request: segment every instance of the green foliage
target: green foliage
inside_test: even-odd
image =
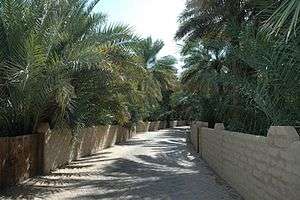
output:
[[[262,28],[263,31],[270,35],[278,34],[282,32],[286,35],[286,41],[287,39],[288,41],[292,34],[296,37],[297,37],[297,31],[299,35],[299,26],[300,6],[300,2],[297,0],[283,0],[285,1],[276,2],[268,9],[273,12],[266,22],[265,22],[263,27]]]
[[[162,41],[154,41],[150,38],[146,38],[139,43],[135,49],[136,54],[140,56],[143,65],[145,69],[146,76],[140,81],[139,86],[139,90],[144,92],[145,96],[144,97],[145,106],[144,109],[139,109],[142,114],[142,118],[148,120],[159,120],[165,118],[170,109],[165,108],[162,104],[166,104],[167,93],[175,91],[178,85],[178,82],[176,74],[177,72],[175,65],[177,63],[176,59],[172,56],[166,56],[161,58],[157,58],[160,51],[164,45]]]
[[[300,46],[294,43],[289,43],[277,42],[269,40],[268,41],[260,37],[254,38],[249,34],[247,33],[239,52],[240,58],[244,63],[253,68],[256,72],[256,77],[246,77],[237,81],[242,83],[240,86],[240,91],[252,99],[261,111],[262,111],[270,118],[274,125],[296,125],[297,120],[300,119],[299,111],[298,106],[299,108],[300,82],[300,72],[299,68],[300,60]]]
[[[185,112],[190,112],[193,119],[215,122],[220,121],[224,122],[227,129],[262,135],[266,134],[270,125],[287,125],[294,126],[299,123],[300,103],[299,98],[300,94],[299,41],[299,1],[233,1],[194,0],[187,3],[187,8],[180,17],[181,24],[176,36],[177,39],[184,39],[184,44],[182,50],[186,70],[183,74],[181,80],[185,89],[185,101],[177,104],[185,105]]]
[[[66,123],[73,126],[87,126],[112,123],[124,124],[145,118],[148,112],[147,108],[157,105],[162,98],[162,91],[172,88],[177,83],[174,68],[175,60],[169,56],[158,60],[157,55],[164,45],[161,41],[154,41],[150,38],[140,39],[133,33],[130,27],[120,24],[107,24],[105,15],[93,12],[93,8],[100,1],[74,0],[70,1],[66,0],[57,1],[41,0],[1,0],[0,5],[0,127],[1,135],[17,135],[35,132],[39,122],[50,122],[51,128]]]

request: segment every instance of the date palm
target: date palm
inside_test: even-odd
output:
[[[262,1],[258,0],[252,1],[236,1],[192,0],[187,3],[187,8],[180,18],[181,25],[177,33],[177,39],[184,39],[183,53],[187,70],[183,75],[185,85],[193,95],[200,91],[200,95],[209,94],[218,94],[215,85],[221,82],[225,91],[225,100],[230,99],[222,107],[229,107],[228,113],[233,115],[227,117],[226,126],[233,130],[264,134],[270,125],[295,125],[299,117],[297,109],[290,111],[299,105],[298,91],[299,73],[298,67],[299,57],[299,28],[298,23],[299,5],[298,1]],[[215,58],[214,54],[202,44],[216,40],[222,41],[225,45],[221,45],[223,71],[222,76],[216,76],[211,71]],[[190,45],[200,41],[198,49]],[[265,31],[269,37],[269,42],[266,38]],[[210,88],[210,90],[203,91],[203,88]],[[292,32],[297,37],[292,37]],[[262,28],[265,32],[260,32]],[[226,92],[231,90],[231,93]]]
[[[286,36],[286,40],[288,40],[292,35],[297,36],[297,33],[299,36],[299,30],[300,8],[300,2],[296,0],[284,0],[282,1],[266,1],[270,4],[269,5],[268,9],[265,9],[269,12],[271,12],[271,16],[266,20],[262,28],[262,29],[270,35],[278,34],[282,31]]]
[[[141,40],[137,46],[135,50],[136,54],[141,58],[141,63],[145,70],[145,77],[140,84],[141,89],[145,92],[147,97],[153,102],[157,100],[161,100],[162,96],[162,91],[167,90],[173,90],[176,86],[176,68],[175,70],[176,59],[171,56],[166,56],[158,59],[158,54],[159,54],[164,45],[162,41],[159,40],[155,41],[150,37],[148,38]],[[151,98],[154,97],[154,99]]]
[[[6,134],[19,134],[30,133],[36,129],[37,124],[43,121],[50,122],[53,126],[62,119],[71,124],[87,115],[88,110],[83,111],[77,108],[85,102],[91,106],[100,107],[105,103],[97,101],[106,95],[111,95],[107,91],[111,86],[96,87],[100,79],[110,80],[109,85],[115,84],[111,77],[126,79],[127,74],[126,69],[133,71],[139,67],[135,65],[136,59],[129,50],[135,38],[128,26],[118,25],[105,26],[105,15],[91,12],[99,0],[91,2],[86,0],[59,1],[37,0],[30,1],[22,0],[2,0],[0,4],[0,95],[0,130]],[[120,105],[119,97],[114,96],[115,106]],[[85,76],[90,77],[91,85],[88,86]]]

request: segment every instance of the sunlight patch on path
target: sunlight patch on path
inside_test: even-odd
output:
[[[227,200],[241,199],[242,198],[223,181],[219,179],[197,155],[186,147],[185,140],[186,128],[180,129],[166,130],[155,132],[140,134],[126,143],[103,151],[91,157],[82,158],[61,169],[54,172],[48,176],[34,178],[24,185],[6,192],[5,199],[51,199],[55,200],[62,199],[80,200],[85,199],[108,199],[112,200],[117,199],[189,199],[218,200],[222,199]]]

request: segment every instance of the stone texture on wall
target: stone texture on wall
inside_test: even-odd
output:
[[[82,157],[91,155],[95,150],[97,143],[98,139],[96,135],[96,132],[93,126],[88,128],[84,128],[79,131],[75,136],[80,145],[79,146],[79,153],[78,157]],[[99,136],[102,137],[102,135]],[[100,140],[103,138],[99,139]],[[103,134],[105,134],[104,132]]]
[[[128,133],[129,131],[127,128],[123,127],[118,127],[117,131],[117,135],[116,144],[120,144],[125,141],[126,135],[130,133]]]
[[[181,120],[182,121],[179,121],[177,122],[177,126],[186,126],[186,122]]]
[[[44,152],[43,173],[47,174],[47,173],[64,165],[69,163],[72,159],[73,158],[77,156],[73,155],[73,146],[75,146],[76,145],[75,140],[71,131],[71,129],[65,128],[63,129],[55,130],[51,130],[49,129],[45,134],[44,148]]]
[[[119,127],[118,125],[113,125],[112,127],[111,125],[107,133],[108,134],[106,138],[107,138],[104,142],[104,147],[101,148],[108,148],[114,146],[116,144],[118,131]]]
[[[159,129],[163,130],[161,129],[166,129],[167,127],[168,122],[166,121],[160,121],[159,128]]]
[[[115,127],[107,126],[99,126],[95,127],[83,128],[72,134],[71,128],[67,128],[52,130],[49,129],[45,134],[44,150],[43,173],[46,174],[52,171],[69,163],[73,160],[75,160],[81,157],[88,156],[93,154],[101,150],[110,146],[114,145],[116,138],[116,134]]]
[[[149,131],[150,124],[152,123],[148,122],[145,122],[141,121],[137,123],[136,128],[136,132],[139,133],[144,133]]]
[[[177,125],[177,121],[170,121],[169,124],[170,124],[170,128],[175,128]]]
[[[225,131],[223,124],[216,124],[215,129],[200,127],[199,149],[202,156],[214,170],[230,184],[247,200],[295,200],[300,199],[300,143],[299,136],[293,127],[270,127],[267,137],[257,136],[241,133]]]
[[[137,134],[136,130],[137,130],[136,126],[130,127],[131,128],[127,127],[119,126],[118,131],[117,137],[116,144],[121,144],[125,142],[126,142]]]
[[[0,138],[0,188],[10,186],[19,183],[32,176],[37,175],[38,171],[38,151],[37,153],[38,145],[38,135],[24,135],[26,136],[10,137],[4,137]]]
[[[74,160],[84,156],[88,156],[116,144],[125,142],[136,134],[136,128],[135,126],[130,129],[120,126],[101,126],[85,128],[80,129],[74,132],[68,127],[51,130],[48,123],[41,123],[37,130],[37,134],[14,137],[4,137],[0,138],[0,188],[17,184],[33,176],[40,174],[47,174],[54,170],[67,164]]]
[[[195,150],[199,151],[199,146],[202,145],[198,142],[203,141],[199,138],[203,135],[201,134],[200,133],[201,129],[199,128],[204,127],[208,127],[208,123],[207,122],[195,121],[191,123],[190,128],[191,126],[190,132],[191,133],[187,134],[187,142],[191,143]]]
[[[106,143],[110,143],[112,142],[108,140],[113,140],[113,138],[109,137],[111,126],[96,126],[98,127],[93,127],[85,128],[81,129],[78,134],[74,136],[79,138],[77,140],[80,144],[80,157],[88,156],[94,154],[99,151],[105,148],[106,148],[105,142]],[[114,128],[115,127],[111,128],[114,129]]]
[[[155,131],[159,130],[160,121],[156,121],[154,122],[150,122],[149,131]]]

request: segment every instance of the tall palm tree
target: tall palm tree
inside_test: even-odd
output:
[[[221,82],[226,92],[231,89],[233,97],[229,93],[225,93],[232,103],[227,103],[223,105],[233,107],[228,113],[233,113],[229,117],[235,120],[233,122],[225,122],[228,128],[239,130],[244,126],[246,131],[266,133],[268,126],[272,124],[279,125],[294,125],[296,120],[299,116],[295,112],[291,112],[291,108],[299,104],[298,84],[299,80],[298,66],[299,58],[299,37],[297,36],[295,40],[286,42],[280,41],[287,35],[289,38],[292,29],[295,34],[299,31],[298,22],[299,5],[297,1],[237,1],[227,0],[223,1],[205,0],[192,0],[187,3],[187,8],[180,18],[181,25],[177,35],[177,39],[184,39],[184,44],[183,53],[186,52],[185,59],[187,70],[184,74],[183,79],[184,83],[193,91],[198,91],[204,85],[215,84],[207,88],[214,88],[213,86]],[[226,44],[219,47],[224,56],[221,62],[225,70],[222,76],[215,78],[214,73],[205,74],[204,72],[210,72],[212,62],[216,59],[209,57],[214,54],[205,48],[206,52],[199,53],[189,46],[200,40],[201,44],[209,41],[214,41],[216,38]],[[260,31],[262,23],[271,37],[269,42],[265,40],[265,33]],[[278,33],[276,42],[272,33]],[[283,95],[286,91],[290,94]],[[270,9],[274,13],[269,13]],[[200,49],[206,46],[202,45]],[[284,73],[284,77],[280,76]]]
[[[125,68],[133,70],[139,68],[136,64],[136,59],[129,50],[132,42],[135,38],[128,26],[118,25],[105,26],[105,15],[91,12],[99,0],[91,1],[84,0],[60,1],[36,0],[31,1],[21,0],[2,0],[0,4],[0,92],[0,129],[8,133],[18,134],[29,133],[36,129],[38,123],[45,121],[52,122],[53,126],[63,118],[68,122],[77,121],[73,118],[79,115],[78,105],[82,105],[86,96],[90,105],[102,106],[101,102],[97,102],[103,94],[108,94],[100,89],[107,90],[112,87],[98,87],[97,85],[101,79],[114,81],[109,77],[113,76],[124,79],[128,73],[124,73]],[[87,82],[83,74],[91,78],[90,84],[87,88]]]
[[[177,85],[177,77],[176,75],[177,71],[175,67],[176,63],[177,63],[175,58],[171,56],[167,56],[159,58],[158,56],[160,52],[164,45],[162,41],[158,40],[154,40],[150,37],[147,38],[140,40],[137,45],[134,49],[135,54],[140,58],[140,64],[144,70],[144,74],[141,78],[138,85],[138,89],[142,95],[143,103],[141,104],[143,108],[141,108],[145,114],[144,118],[147,117],[147,113],[151,115],[156,111],[153,110],[161,109],[159,104],[165,102],[167,92],[174,91]]]
[[[206,42],[197,42],[189,43],[185,44],[182,50],[182,54],[184,57],[184,66],[185,70],[182,75],[182,83],[186,85],[192,92],[197,92],[201,91],[208,94],[216,92],[222,95],[224,89],[222,85],[219,81],[222,73],[225,73],[226,69],[225,60],[225,46],[219,41],[215,40],[211,40]]]
[[[166,56],[158,59],[158,55],[165,44],[159,40],[153,41],[152,37],[148,37],[148,38],[141,40],[137,46],[135,50],[136,53],[141,59],[143,67],[144,65],[146,77],[142,81],[140,86],[142,90],[146,92],[146,97],[154,97],[158,100],[161,100],[162,96],[162,90],[174,90],[176,83],[176,67],[175,69],[176,59],[171,56]]]

